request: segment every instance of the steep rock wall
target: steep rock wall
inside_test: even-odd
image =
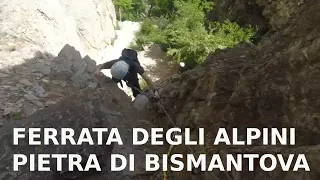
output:
[[[268,173],[258,170],[254,173],[245,172],[235,173],[214,172],[213,174],[220,179],[229,179],[228,175],[234,179],[260,180],[273,178],[278,179],[310,179],[315,180],[320,178],[319,159],[314,157],[319,157],[320,131],[319,107],[320,101],[320,35],[319,16],[320,5],[317,0],[305,2],[276,0],[268,3],[264,1],[264,13],[271,23],[278,31],[265,37],[257,46],[253,45],[242,44],[232,49],[223,50],[209,56],[205,65],[164,81],[161,93],[164,105],[180,127],[206,127],[206,148],[197,147],[193,150],[208,153],[234,153],[253,152],[262,154],[266,152],[275,153],[305,153],[312,172],[292,172],[284,173],[280,170]],[[259,143],[249,149],[244,147],[220,147],[212,146],[218,127],[224,127],[230,130],[235,127],[239,128],[239,135],[245,137],[245,131],[247,127],[256,127],[260,128],[267,127],[296,127],[296,147],[259,147]],[[200,179],[212,179],[211,173],[202,173],[208,175]],[[185,173],[185,179],[191,179],[191,174]],[[165,114],[158,121],[165,119]],[[281,5],[282,8],[275,8]]]
[[[87,54],[95,58],[99,52],[107,46],[111,44],[115,34],[116,19],[114,7],[111,0],[102,1],[100,0],[84,0],[80,2],[75,0],[38,0],[34,1],[14,0],[4,0],[0,2],[0,16],[1,24],[0,28],[1,36],[9,35],[11,37],[21,39],[40,46],[55,56],[65,44],[69,44],[73,46],[83,54]]]
[[[130,179],[146,179],[137,177],[145,174],[142,161],[145,155],[144,147],[136,147],[132,146],[132,127],[137,127],[138,120],[138,115],[131,105],[131,99],[122,91],[118,87],[110,78],[95,78],[94,73],[96,62],[88,56],[81,58],[79,51],[73,47],[67,44],[62,48],[57,57],[50,58],[43,54],[28,60],[23,64],[14,66],[6,73],[0,74],[0,118],[0,154],[0,180],[11,180],[15,179],[52,180],[73,179],[100,180],[111,179],[115,180]],[[46,127],[56,128],[60,135],[60,128],[73,128],[75,132],[75,139],[78,139],[81,128],[106,128],[117,127],[124,145],[105,145],[101,146],[97,145],[91,146],[85,143],[80,146],[71,146],[68,142],[66,146],[60,145],[54,146],[51,142],[50,145],[28,146],[28,138],[20,141],[19,146],[12,145],[13,129],[18,127],[30,128],[35,127],[48,128]],[[50,154],[57,153],[78,154],[84,159],[82,159],[85,164],[89,154],[96,154],[103,172],[69,172],[66,167],[63,160],[63,171],[58,171],[56,167],[56,162],[50,161],[51,172],[30,172],[28,164],[20,169],[19,173],[13,172],[13,154],[22,153],[26,155],[33,154]],[[135,166],[137,170],[129,173],[129,169],[119,172],[111,172],[110,167],[110,156],[111,152],[124,155],[128,158],[130,153],[136,154],[138,162]],[[104,143],[107,140],[108,134],[104,132],[103,139]],[[92,134],[92,138],[96,141],[98,137]],[[5,104],[4,111],[2,111],[1,103]]]

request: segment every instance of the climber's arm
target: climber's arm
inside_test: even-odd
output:
[[[96,73],[99,73],[103,68],[103,64],[101,64],[97,66],[96,69]]]
[[[154,91],[155,89],[156,91],[156,88],[148,73],[146,72],[145,71],[143,67],[139,64],[137,63],[133,63],[132,66],[137,73],[140,74],[141,77],[145,80],[147,84],[150,88],[150,89]]]
[[[109,61],[105,63],[101,64],[96,67],[97,70],[101,71],[103,69],[110,69],[112,66],[117,60],[112,60],[110,61]]]
[[[117,60],[111,60],[113,61],[109,61],[105,63],[98,65],[96,68],[95,74],[99,75],[100,74],[101,76],[101,70],[104,69],[110,69],[112,66]]]

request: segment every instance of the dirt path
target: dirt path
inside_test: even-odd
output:
[[[145,49],[144,51],[140,51],[138,55],[139,60],[143,66],[150,74],[153,80],[156,81],[160,79],[166,78],[171,76],[177,73],[177,71],[174,65],[170,62],[170,58],[166,55],[166,53],[162,51],[160,47],[156,45],[150,45],[150,46],[143,48]]]

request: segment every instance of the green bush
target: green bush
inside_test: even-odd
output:
[[[157,26],[154,24],[155,20],[151,19],[145,19],[141,25],[141,28],[139,33],[137,33],[136,37],[136,44],[140,46],[151,43],[164,44],[162,43],[166,44],[166,38],[163,36],[165,35],[163,29],[158,26]],[[159,20],[158,21],[159,23]]]
[[[161,17],[156,19],[150,18],[143,21],[141,26],[141,30],[137,35],[136,45],[141,46],[145,44],[154,43],[162,45],[167,47],[167,54],[173,57],[176,62],[184,61],[190,65],[195,66],[204,62],[209,53],[214,51],[217,49],[221,49],[234,46],[235,45],[242,41],[247,41],[249,42],[256,32],[251,28],[242,28],[238,25],[229,21],[225,21],[224,23],[212,23],[208,31],[205,27],[205,11],[211,9],[207,7],[212,7],[211,3],[205,3],[200,0],[174,0],[175,12],[172,16]]]
[[[146,8],[145,5],[142,0],[114,0],[114,4],[116,8],[116,11],[118,20],[122,21],[125,20],[137,21],[141,20],[144,12]]]
[[[210,52],[213,52],[218,49],[232,47],[242,41],[251,41],[255,34],[255,30],[251,27],[243,28],[237,24],[229,21],[222,22],[224,23],[211,22],[209,28],[205,28],[205,17],[206,11],[213,9],[213,3],[202,0],[115,0],[115,4],[118,14],[122,15],[122,20],[134,20],[144,19],[141,25],[141,30],[136,36],[136,42],[130,46],[138,50],[142,50],[142,47],[147,44],[154,43],[159,44],[176,62],[185,61],[190,67],[203,63]]]

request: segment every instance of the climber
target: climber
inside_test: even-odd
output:
[[[178,74],[180,74],[188,70],[188,69],[185,64],[184,62],[180,62],[179,65],[178,70]]]
[[[134,98],[135,97],[139,94],[141,94],[141,90],[138,77],[137,75],[140,74],[142,78],[146,81],[149,87],[152,91],[153,93],[153,97],[157,99],[159,98],[158,89],[157,91],[156,87],[143,68],[138,61],[136,51],[135,51],[131,49],[123,49],[122,53],[120,58],[105,63],[97,66],[95,74],[100,76],[104,76],[103,75],[101,71],[103,69],[109,69],[111,70],[112,80],[118,83],[122,80],[126,82],[127,86],[131,88],[133,93]]]

